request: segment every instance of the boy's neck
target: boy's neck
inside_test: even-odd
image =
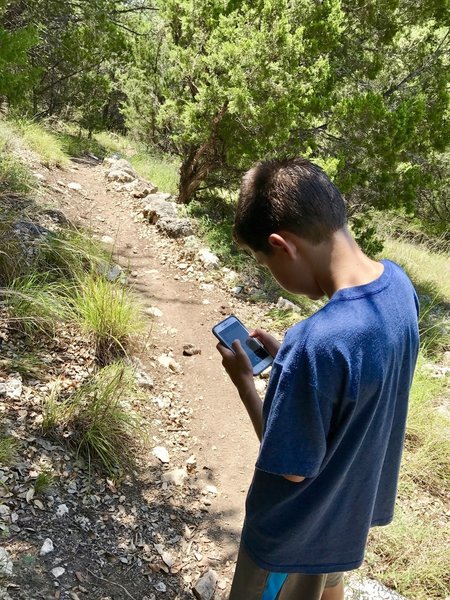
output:
[[[340,289],[358,286],[367,284],[379,278],[384,269],[382,264],[369,258],[359,247],[347,229],[341,229],[333,234],[332,239],[317,246],[314,258],[314,269],[317,282],[322,290],[329,298]]]

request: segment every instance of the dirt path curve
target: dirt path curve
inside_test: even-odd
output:
[[[80,184],[83,188],[58,201],[68,216],[77,222],[92,229],[100,236],[109,236],[114,239],[114,255],[116,260],[133,274],[132,284],[147,307],[155,306],[162,311],[162,316],[154,321],[151,333],[151,341],[155,347],[140,357],[146,365],[160,355],[172,351],[175,359],[184,368],[181,377],[183,392],[193,411],[190,424],[192,450],[196,457],[199,472],[218,489],[218,495],[214,502],[214,509],[222,515],[220,538],[227,540],[227,554],[231,559],[236,552],[244,508],[245,494],[250,482],[257,451],[257,439],[236,393],[223,370],[211,330],[213,325],[233,311],[248,311],[248,307],[216,286],[201,290],[198,282],[182,281],[179,277],[182,271],[170,263],[170,258],[176,256],[179,246],[174,242],[160,235],[154,227],[144,223],[128,195],[107,188],[102,167],[79,164],[64,174],[52,173],[51,178]],[[183,357],[182,350],[184,343],[192,343],[201,349],[201,354],[190,357]]]

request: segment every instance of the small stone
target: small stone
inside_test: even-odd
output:
[[[187,356],[191,356],[201,354],[201,349],[191,343],[188,343],[183,345],[183,355]]]
[[[154,587],[157,591],[165,593],[167,590],[167,589],[166,585],[162,582],[158,582],[158,583],[154,585]]]
[[[100,240],[101,242],[108,245],[112,245],[116,242],[115,241],[111,236],[105,235],[100,238]]]
[[[80,191],[82,188],[81,184],[74,182],[69,182],[67,185],[68,188],[76,191]]]
[[[169,463],[170,461],[169,453],[165,447],[158,446],[154,448],[153,447],[152,453],[155,457],[159,459],[162,463]]]
[[[217,574],[214,570],[210,570],[202,576],[197,582],[193,589],[193,593],[197,600],[211,600],[213,597],[218,578]]]
[[[55,567],[55,568],[51,570],[52,575],[57,579],[65,573],[65,568],[61,567]]]
[[[46,538],[40,550],[40,556],[44,556],[54,551],[54,545],[51,539],[50,538]]]
[[[153,317],[154,317],[158,318],[162,316],[162,311],[158,308],[154,306],[150,306],[152,307],[148,307],[145,311],[145,313]]]
[[[45,176],[40,173],[34,172],[33,171],[33,175],[38,181],[43,182],[47,181],[46,180]]]
[[[219,258],[208,249],[206,248],[200,250],[198,254],[199,258],[203,265],[207,269],[212,269],[218,267],[220,262]]]
[[[267,384],[266,381],[263,380],[258,378],[254,381],[256,389],[258,393],[263,394],[265,393]]]
[[[276,306],[281,309],[284,310],[291,310],[291,311],[300,313],[301,311],[300,307],[299,307],[292,302],[282,297],[279,297]]]
[[[161,365],[170,370],[176,373],[180,373],[182,369],[180,365],[170,356],[166,355],[160,355],[162,356],[158,357],[158,361]]]
[[[60,505],[59,505],[56,511],[56,515],[59,517],[61,517],[69,513],[69,509],[66,504],[62,504]]]
[[[1,547],[0,548],[0,574],[8,575],[12,575],[13,569],[13,564],[8,552],[5,548]]]
[[[167,472],[162,475],[162,481],[176,485],[182,485],[184,481],[188,476],[187,471],[183,468],[178,468]]]
[[[19,400],[21,397],[23,388],[22,383],[22,379],[19,373],[14,373],[4,382],[0,383],[0,396],[4,396],[9,399],[14,400]]]

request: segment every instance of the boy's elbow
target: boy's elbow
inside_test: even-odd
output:
[[[283,475],[284,478],[290,481],[295,483],[299,483],[303,481],[305,478],[306,477],[295,475]]]

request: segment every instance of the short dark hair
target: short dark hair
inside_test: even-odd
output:
[[[339,191],[320,167],[303,158],[264,161],[259,163],[245,174],[242,181],[233,230],[234,239],[240,244],[247,246],[255,251],[262,251],[270,255],[271,249],[268,240],[270,234],[282,230],[288,231],[306,239],[315,244],[330,238],[332,233],[344,227],[347,221],[345,201]]]

